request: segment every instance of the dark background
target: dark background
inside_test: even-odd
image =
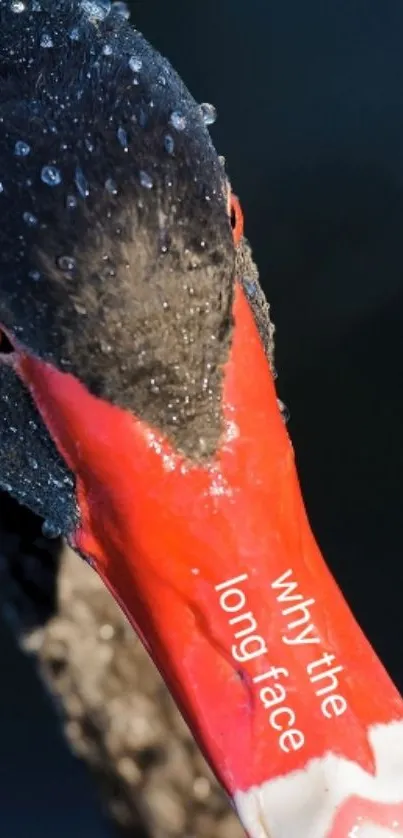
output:
[[[295,446],[303,489],[312,524],[327,559],[360,622],[398,685],[403,689],[403,562],[402,557],[403,431],[403,235],[403,6],[399,0],[305,0],[247,0],[137,0],[133,5],[133,23],[172,61],[198,100],[215,102],[220,117],[212,132],[220,152],[225,155],[235,191],[240,195],[246,218],[246,233],[252,242],[277,328],[278,391],[291,410],[290,432]],[[29,666],[17,657],[7,633],[0,627],[0,711],[1,727],[0,826],[4,838],[23,838],[37,829],[41,838],[104,835],[95,814],[88,780],[65,752],[53,714]]]

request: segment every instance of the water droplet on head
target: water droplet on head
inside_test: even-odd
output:
[[[89,193],[89,187],[81,167],[77,166],[75,172],[74,180],[77,188],[82,198],[88,197]]]
[[[20,157],[24,157],[30,154],[31,148],[26,142],[20,140],[15,143],[14,150],[15,155]]]
[[[160,388],[158,384],[157,383],[155,378],[151,378],[150,381],[150,390],[153,394],[157,394],[160,392]]]
[[[111,194],[115,195],[119,192],[118,191],[116,183],[112,178],[108,178],[105,182],[105,189]]]
[[[30,272],[29,270],[28,276],[31,280],[35,281],[39,281],[41,277],[41,275],[39,271],[37,270],[31,270]]]
[[[57,260],[57,265],[62,271],[67,273],[71,273],[75,270],[76,266],[76,261],[73,257],[66,255],[61,255]]]
[[[123,127],[119,127],[117,131],[117,137],[120,144],[127,153],[128,150],[128,141],[127,134],[124,128]]]
[[[111,4],[110,0],[81,0],[81,7],[86,14],[93,20],[104,20],[110,12],[111,8]]]
[[[16,14],[20,14],[26,10],[26,6],[25,2],[22,1],[24,0],[12,0],[10,7],[11,11]]]
[[[55,539],[61,536],[61,529],[54,524],[49,520],[47,518],[42,524],[42,533],[45,538],[50,539]]]
[[[137,73],[141,71],[143,63],[141,58],[138,57],[134,55],[132,56],[131,56],[128,63],[131,70],[135,73]]]
[[[177,111],[173,111],[170,117],[169,121],[172,126],[178,131],[183,131],[186,126],[186,118],[181,113]]]
[[[41,179],[46,185],[51,186],[57,186],[62,182],[62,178],[60,170],[56,167],[52,165],[47,165],[42,168],[41,173]]]
[[[0,182],[0,194],[4,192],[4,186],[2,182]]]
[[[127,21],[130,17],[130,11],[127,3],[122,0],[116,0],[116,2],[113,2],[112,7],[113,13]]]
[[[77,198],[73,195],[67,195],[66,200],[66,207],[69,209],[73,209],[77,207],[78,201],[77,203]]]
[[[203,123],[207,126],[214,124],[217,118],[217,113],[216,109],[213,104],[207,103],[202,103],[200,106],[200,110],[202,115]]]
[[[74,27],[69,31],[69,36],[70,40],[75,41],[79,41],[80,39],[80,31],[78,27]]]
[[[165,151],[169,154],[173,154],[175,146],[175,144],[172,136],[168,134],[164,136],[164,145]]]
[[[150,175],[146,172],[142,170],[139,173],[139,177],[141,185],[145,188],[148,189],[152,189],[153,187],[153,181]]]
[[[51,48],[55,45],[54,44],[53,40],[50,34],[46,33],[42,33],[40,40],[40,46],[43,48]]]
[[[105,43],[102,49],[102,54],[106,56],[109,56],[113,54],[113,48],[110,43],[109,45],[108,42],[106,45]]]
[[[23,215],[23,219],[26,224],[31,227],[37,226],[38,220],[35,215],[29,212],[24,212]]]
[[[244,277],[242,281],[244,288],[249,299],[252,299],[256,297],[257,292],[257,288],[255,283],[251,280],[246,277]]]

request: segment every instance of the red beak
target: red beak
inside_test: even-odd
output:
[[[233,311],[235,323],[231,354],[225,369],[223,401],[225,428],[220,449],[212,463],[197,466],[181,457],[160,434],[126,412],[91,396],[80,382],[27,355],[20,356],[18,371],[29,388],[57,445],[77,479],[81,524],[72,541],[79,551],[88,556],[146,644],[218,778],[234,800],[243,823],[253,838],[370,838],[403,835],[403,703],[352,616],[325,565],[307,522],[295,469],[293,451],[279,411],[271,374],[249,306],[237,283]]]

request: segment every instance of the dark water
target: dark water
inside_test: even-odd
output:
[[[397,683],[403,688],[403,554],[403,441],[403,74],[403,5],[397,0],[342,0],[338,2],[281,0],[268,5],[267,0],[205,0],[186,3],[181,0],[138,0],[134,5],[134,22],[174,63],[198,99],[214,101],[221,115],[213,134],[243,202],[248,237],[252,240],[277,327],[277,361],[281,396],[291,409],[290,429],[297,452],[301,478],[311,520],[324,552],[361,622]],[[0,719],[5,720],[1,730],[0,829],[5,838],[47,837],[104,838],[93,811],[89,787],[83,774],[63,749],[56,724],[28,666],[16,655],[0,623]]]

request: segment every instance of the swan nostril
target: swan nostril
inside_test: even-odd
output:
[[[15,353],[15,348],[12,344],[10,340],[3,330],[0,327],[0,355],[9,355]]]

